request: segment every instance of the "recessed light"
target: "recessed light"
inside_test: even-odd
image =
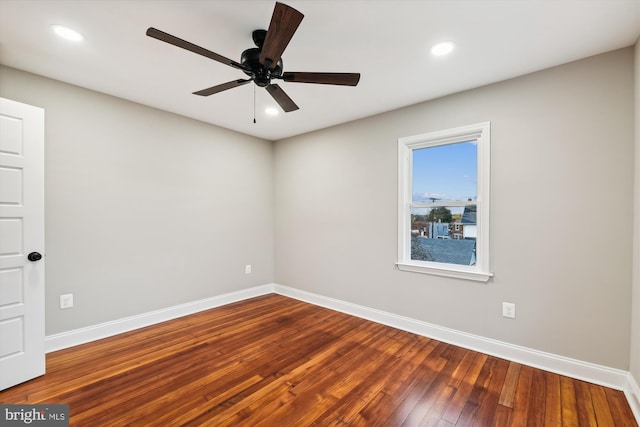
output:
[[[435,56],[443,56],[448,54],[452,52],[453,51],[455,46],[453,42],[447,41],[446,42],[442,42],[435,45],[431,48],[431,54]]]
[[[265,109],[265,113],[270,116],[275,116],[279,114],[279,110],[273,107],[268,107]]]
[[[52,28],[55,33],[60,37],[70,41],[79,42],[83,40],[83,36],[78,32],[68,27],[60,25],[53,25]]]

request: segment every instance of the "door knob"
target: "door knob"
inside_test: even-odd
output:
[[[32,253],[28,254],[28,260],[31,261],[39,261],[42,257],[42,255],[40,253],[36,252],[30,252]]]

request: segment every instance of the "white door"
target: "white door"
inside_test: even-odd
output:
[[[44,109],[0,98],[0,390],[7,388],[43,374],[45,370],[44,332],[44,129]],[[41,253],[42,259],[36,260]]]

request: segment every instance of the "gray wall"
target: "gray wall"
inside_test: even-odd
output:
[[[272,282],[273,278],[273,143],[221,129],[196,121],[2,66],[0,70],[0,96],[45,108],[46,148],[46,331],[48,335]],[[58,309],[58,296],[66,293],[74,293],[75,308],[64,310]],[[253,264],[253,274],[244,275],[244,264]]]
[[[636,42],[635,49],[635,110],[634,114],[635,128],[635,183],[634,240],[633,264],[634,262],[633,277],[631,337],[630,370],[636,381],[640,385],[640,39]]]
[[[630,47],[518,78],[275,143],[276,232],[276,283],[293,287],[498,340],[621,369],[629,369],[632,251],[631,235],[634,168],[634,52]],[[489,120],[492,127],[491,263],[495,277],[488,284],[396,271],[396,152],[397,138]],[[500,317],[503,300],[517,304],[516,320]]]

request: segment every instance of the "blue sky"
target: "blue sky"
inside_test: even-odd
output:
[[[430,201],[431,197],[447,201],[465,201],[469,198],[476,199],[477,195],[477,144],[473,141],[426,148],[413,151],[413,202]]]

